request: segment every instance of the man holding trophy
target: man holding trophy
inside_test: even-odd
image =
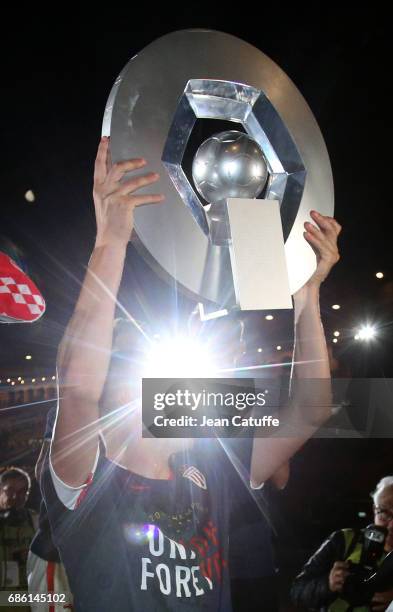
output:
[[[206,449],[203,454],[193,439],[144,437],[137,389],[140,375],[135,356],[138,351],[138,337],[123,359],[118,349],[120,338],[113,338],[116,299],[122,276],[127,247],[139,206],[148,216],[165,207],[168,196],[166,188],[153,194],[153,186],[164,175],[146,171],[151,165],[149,157],[125,157],[124,149],[113,161],[115,147],[112,138],[103,137],[99,145],[95,167],[93,194],[97,227],[95,244],[78,301],[58,352],[59,406],[49,461],[41,482],[55,542],[67,571],[76,611],[137,610],[206,610],[228,612],[231,608],[228,562],[229,517],[236,501],[232,499],[229,480]],[[258,488],[289,459],[329,416],[331,399],[329,361],[319,308],[319,287],[339,259],[337,240],[341,228],[332,216],[309,209],[318,207],[316,203],[308,208],[309,217],[302,222],[301,241],[314,251],[314,270],[301,286],[302,273],[298,273],[298,287],[293,292],[295,340],[291,393],[283,424],[276,437],[254,438],[249,472],[251,488]],[[174,164],[170,161],[171,147],[166,147],[161,160],[188,205],[179,214],[190,214],[196,231],[209,230],[215,254],[231,238],[216,223],[229,224],[234,248],[233,269],[236,298],[241,307],[255,308],[241,277],[244,257],[249,247],[242,242],[236,200],[225,209],[220,198],[210,204],[216,213],[207,218],[204,211],[174,179]],[[264,220],[267,229],[274,234],[278,199],[285,205],[286,188],[290,189],[290,175],[286,170],[288,180]],[[271,174],[266,201],[272,201],[273,186],[279,193],[282,180],[278,171]],[[254,214],[253,203],[261,201],[243,199],[253,220],[258,221],[259,209]],[[281,304],[278,308],[288,307],[281,285],[273,291]],[[266,286],[265,269],[255,269],[253,282],[260,277],[260,284]],[[173,240],[159,226],[151,231],[161,233],[161,242]],[[258,237],[257,233],[249,239],[258,250]],[[145,238],[143,218],[138,232]],[[229,174],[232,181],[236,170],[232,163]],[[188,98],[197,97],[195,85]],[[275,259],[282,258],[283,248]],[[308,419],[301,418],[305,409]],[[303,180],[303,189],[310,188]]]

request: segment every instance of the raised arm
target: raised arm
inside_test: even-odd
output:
[[[98,445],[99,419],[98,403],[103,390],[109,366],[112,341],[112,333],[116,299],[123,271],[127,244],[133,227],[133,213],[135,206],[146,203],[159,202],[164,198],[160,195],[134,195],[139,188],[154,183],[158,178],[157,174],[150,173],[121,182],[125,174],[143,168],[146,162],[140,158],[109,165],[109,138],[102,138],[98,150],[95,166],[93,195],[97,227],[96,241],[78,301],[59,348],[57,360],[59,387],[59,406],[51,454],[52,463],[57,474],[63,481],[72,486],[78,486],[84,483],[94,463]]]
[[[293,361],[289,407],[280,414],[282,425],[274,437],[254,439],[251,466],[251,481],[254,486],[258,486],[269,478],[291,457],[330,415],[331,392],[329,360],[324,332],[320,316],[319,299],[320,286],[339,259],[337,240],[341,227],[335,220],[312,211],[311,216],[315,224],[305,223],[304,237],[314,249],[317,257],[317,269],[309,281],[294,296],[295,344]]]

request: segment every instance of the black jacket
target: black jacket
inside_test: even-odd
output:
[[[327,609],[334,601],[337,597],[337,593],[332,593],[329,588],[329,573],[336,561],[344,560],[345,552],[345,539],[342,531],[336,531],[327,539],[308,561],[303,568],[301,573],[296,577],[291,590],[291,597],[295,605],[322,611]]]

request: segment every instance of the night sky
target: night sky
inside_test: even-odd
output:
[[[205,27],[234,34],[261,49],[287,73],[306,99],[319,124],[331,158],[335,187],[335,216],[344,228],[340,240],[341,260],[322,289],[321,308],[329,344],[335,329],[341,330],[340,342],[334,347],[335,357],[355,376],[392,376],[391,331],[393,293],[390,209],[391,143],[388,133],[391,115],[391,32],[377,7],[347,12],[318,13],[324,6],[315,4],[314,14],[301,9],[289,13],[265,6],[259,16],[253,16],[250,8],[240,16],[227,17],[218,9],[212,14],[192,3],[175,16],[153,13],[141,20],[125,7],[108,8],[100,18],[95,16],[82,28],[75,13],[68,28],[59,16],[54,27],[37,18],[27,28],[11,27],[3,34],[7,49],[2,62],[3,99],[0,232],[0,250],[5,250],[27,270],[47,300],[47,313],[34,325],[0,326],[0,373],[26,368],[25,353],[33,354],[32,367],[54,368],[56,349],[75,303],[94,240],[95,227],[91,192],[93,166],[106,100],[116,77],[131,57],[158,36],[179,29]],[[361,508],[368,506],[367,492],[392,466],[388,443],[342,440],[332,448],[333,441],[314,441],[294,460],[293,476],[287,493],[289,513],[301,516],[305,495],[320,484],[320,470],[326,470],[323,480],[324,491],[365,502]],[[159,322],[174,316],[175,292],[156,277],[130,247],[120,300],[136,314]],[[324,532],[339,524],[346,509],[327,494],[309,502],[317,506],[313,516],[320,514]],[[367,320],[379,325],[378,340],[366,347],[353,342],[354,328]],[[291,312],[278,315],[269,340],[291,345]],[[253,329],[265,331],[262,317],[251,316]],[[34,190],[36,201],[29,204],[23,197],[28,188]],[[186,310],[193,305],[180,297],[180,306]],[[330,507],[322,515],[321,505],[329,499]],[[385,272],[383,281],[374,278],[377,271]],[[341,311],[330,310],[333,303],[341,303]],[[354,517],[355,508],[352,504],[348,517]],[[307,467],[307,479],[299,477]],[[315,542],[321,535],[314,530]]]

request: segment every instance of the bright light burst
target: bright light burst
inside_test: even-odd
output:
[[[147,354],[143,377],[159,378],[208,377],[214,376],[215,369],[208,346],[195,339],[181,336],[164,339],[158,342],[153,343]]]
[[[355,336],[355,339],[363,341],[367,341],[371,340],[376,337],[377,331],[375,327],[371,325],[368,324],[364,325],[360,328]]]

